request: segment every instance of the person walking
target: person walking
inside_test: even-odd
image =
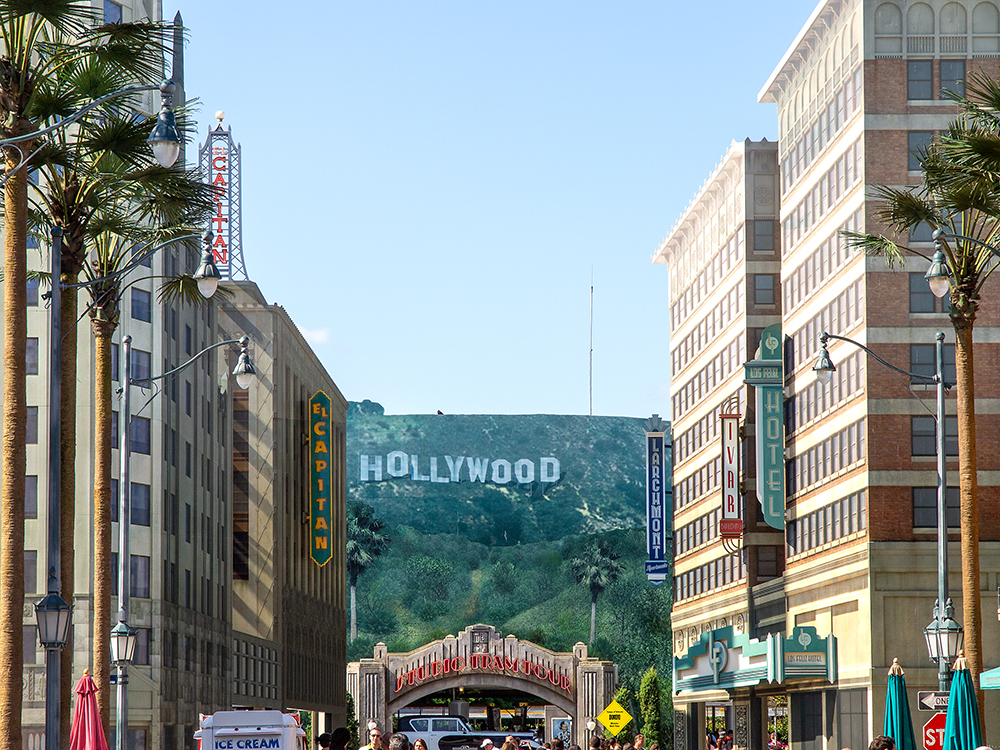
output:
[[[362,750],[386,750],[382,742],[382,732],[376,721],[370,721],[368,725],[369,729],[369,744],[359,749]]]

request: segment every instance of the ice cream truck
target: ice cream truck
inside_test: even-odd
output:
[[[201,717],[200,729],[193,733],[198,742],[199,750],[307,750],[306,736],[296,715],[274,710],[245,710],[241,711],[223,711]]]

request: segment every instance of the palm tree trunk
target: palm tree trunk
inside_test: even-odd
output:
[[[61,471],[61,577],[63,597],[72,607],[75,587],[74,565],[75,547],[75,495],[77,360],[77,294],[75,288],[63,291],[61,309],[62,357],[60,451]],[[61,695],[60,737],[69,739],[70,735],[73,688],[74,639],[72,635],[68,646],[61,651],[60,691]],[[78,274],[63,274],[62,282],[71,284],[78,282]]]
[[[956,365],[959,459],[961,542],[963,622],[965,632],[964,649],[977,694],[980,716],[985,716],[984,695],[979,688],[979,676],[982,670],[981,632],[982,628],[979,543],[977,459],[975,433],[973,334],[973,318],[953,318],[956,340]]]
[[[590,624],[590,635],[589,646],[594,644],[596,632],[596,597],[592,597]]]
[[[350,588],[351,594],[351,606],[350,611],[351,621],[350,642],[354,642],[357,637],[357,625],[356,602],[356,584],[352,583]]]
[[[110,647],[112,575],[111,560],[111,503],[115,501],[110,492],[112,468],[111,449],[112,378],[111,363],[111,339],[116,326],[104,320],[94,319],[91,324],[96,343],[95,364],[94,491],[94,569],[93,574],[94,610],[93,655],[94,678],[99,688],[96,695],[99,712],[106,738],[110,738],[110,676],[111,672]]]
[[[0,728],[0,750],[22,750],[21,726],[23,655],[22,627],[24,598],[24,502],[26,455],[25,443],[26,423],[25,362],[26,340],[26,293],[27,175],[23,168],[7,181],[4,192],[4,350],[2,464],[0,479],[0,625]],[[5,171],[13,169],[20,161],[18,149],[6,149],[4,153]]]

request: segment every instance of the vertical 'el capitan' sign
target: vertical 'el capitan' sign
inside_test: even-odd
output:
[[[332,502],[333,498],[331,428],[331,402],[329,396],[322,391],[317,391],[309,401],[310,435],[310,490],[311,494],[310,519],[310,556],[316,564],[323,566],[331,559],[333,551],[332,536]]]

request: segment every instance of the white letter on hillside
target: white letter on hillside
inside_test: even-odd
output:
[[[533,482],[535,477],[535,470],[534,463],[526,459],[519,459],[514,465],[514,474],[516,481],[520,484],[525,484]]]
[[[409,471],[409,457],[404,451],[391,451],[387,456],[387,463],[386,470],[389,475],[393,477],[404,477],[408,475]]]
[[[499,459],[492,462],[492,474],[491,481],[497,484],[505,484],[509,482],[511,478],[511,466],[510,462],[504,459]]]
[[[555,482],[559,480],[560,476],[560,464],[559,460],[553,457],[542,457],[540,460],[540,482]]]

